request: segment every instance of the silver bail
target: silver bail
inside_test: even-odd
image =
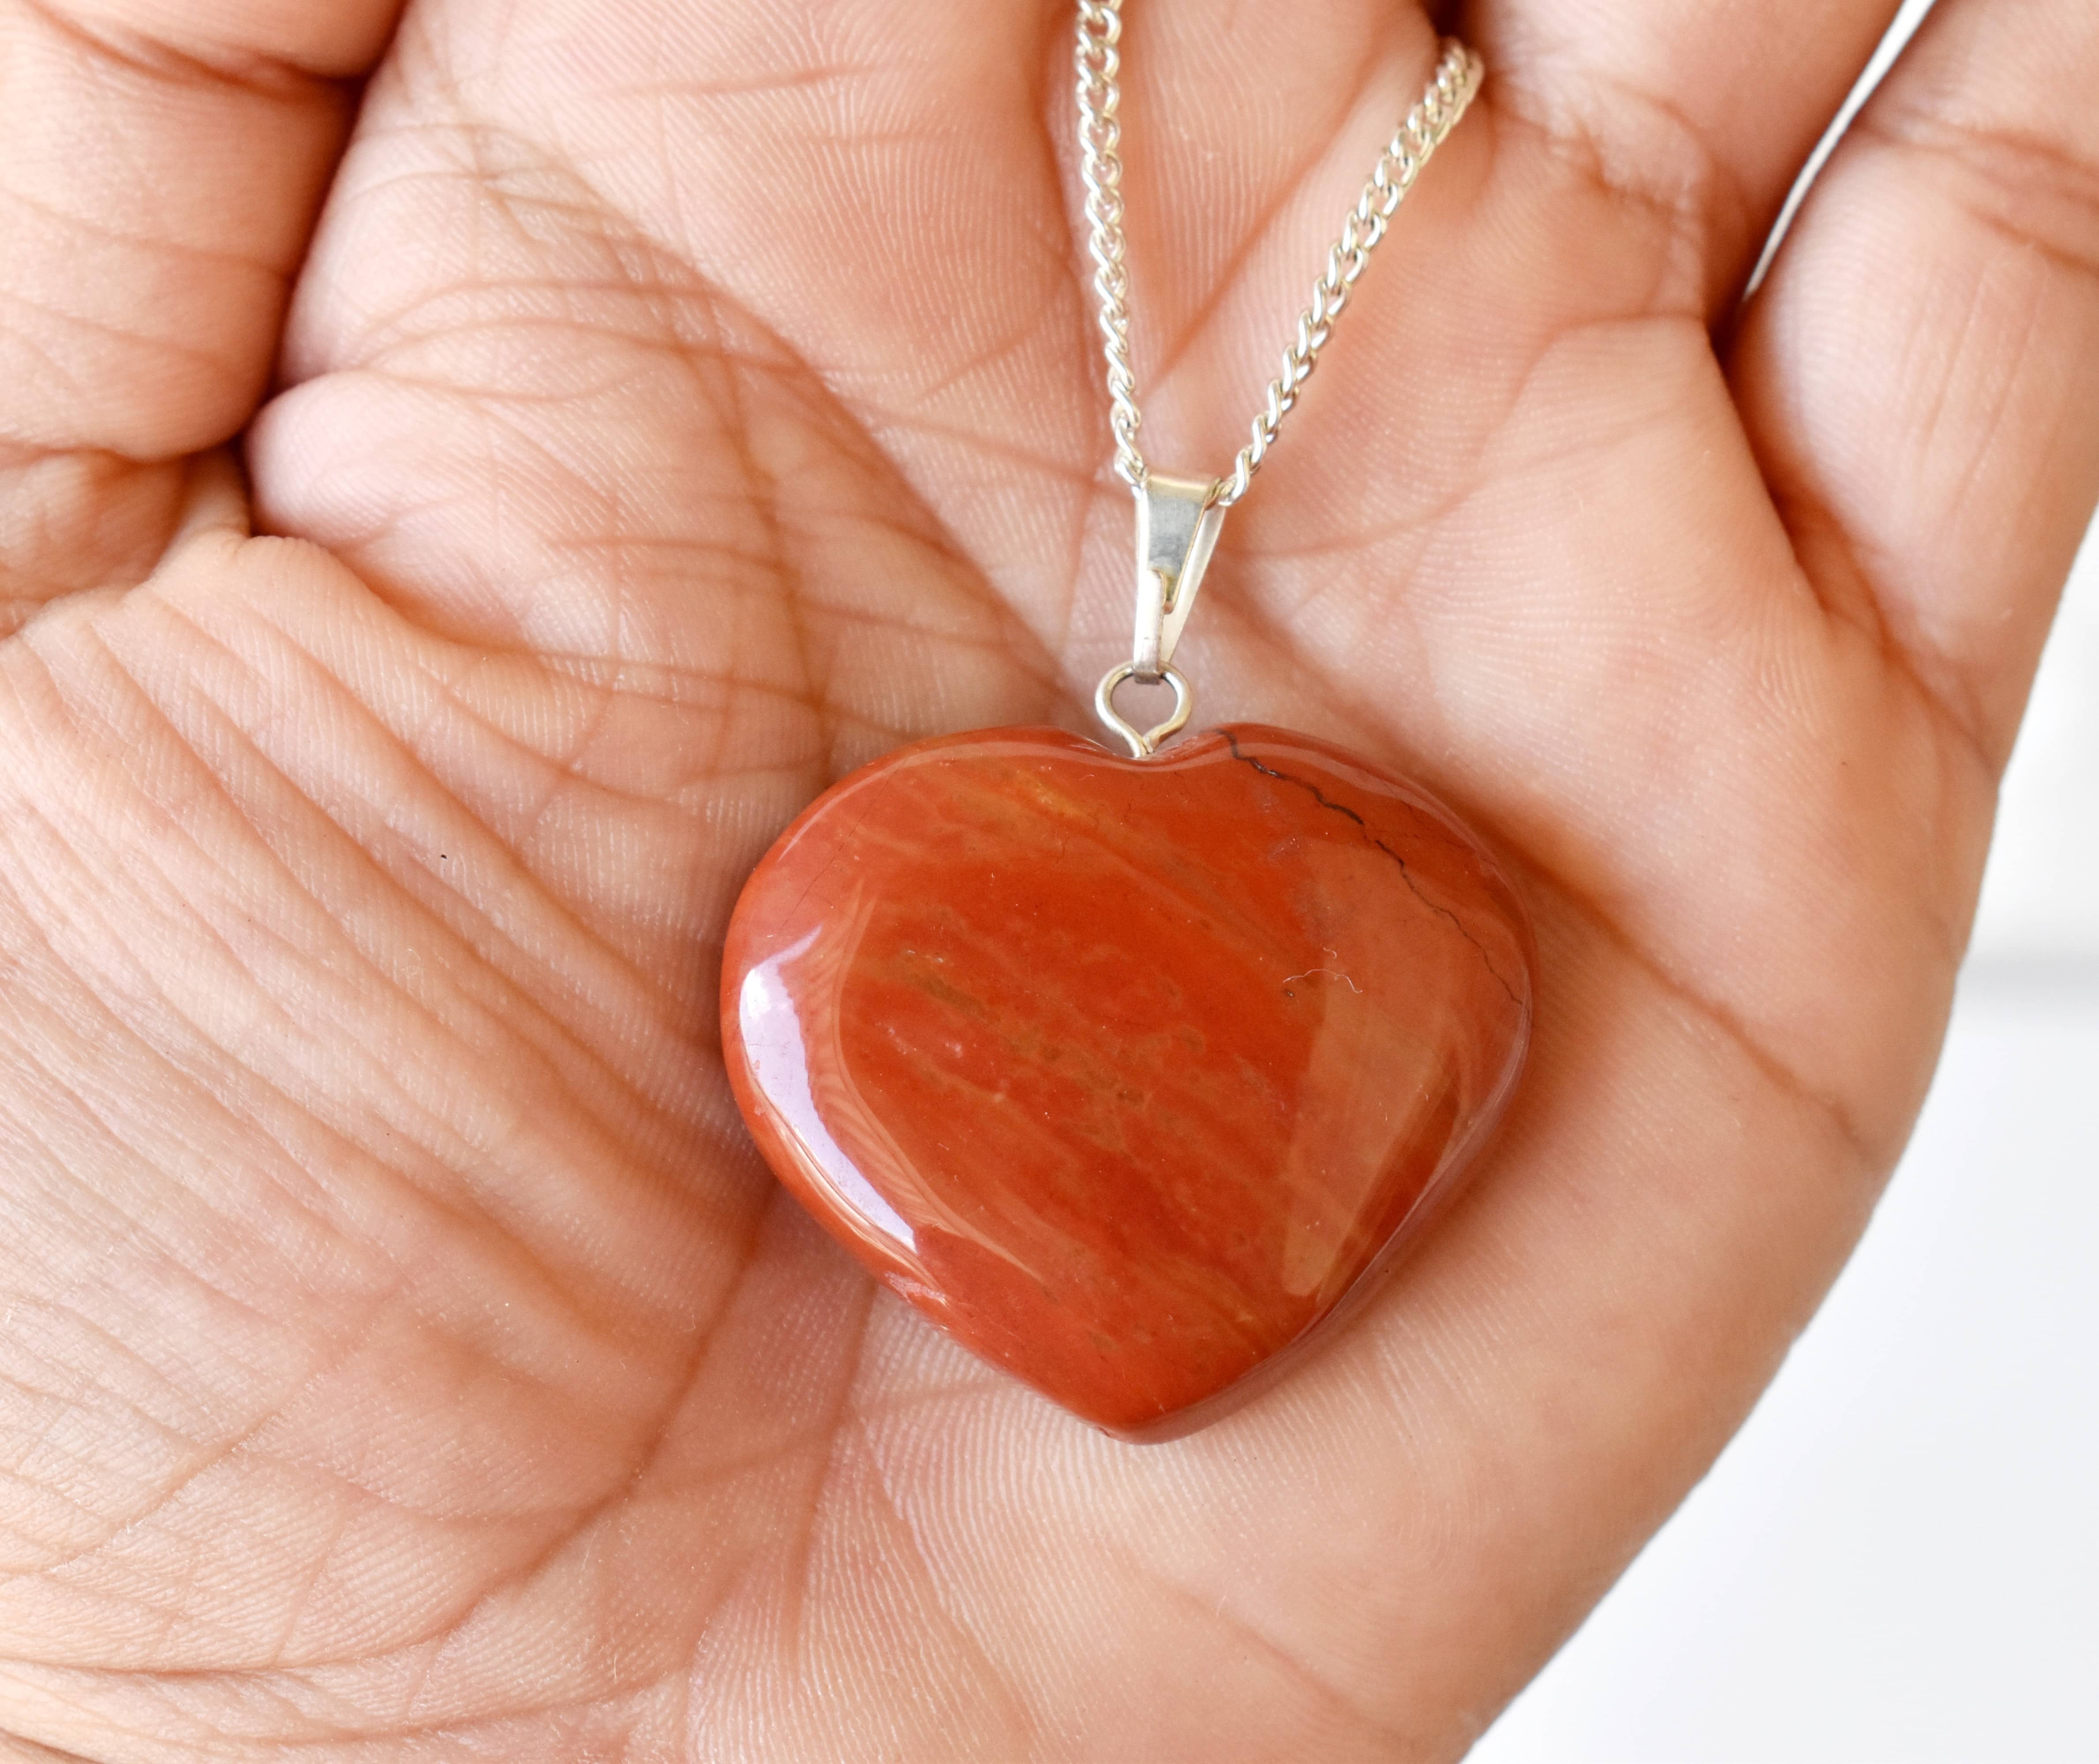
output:
[[[1138,494],[1136,611],[1131,671],[1134,677],[1148,681],[1159,680],[1168,667],[1217,543],[1226,509],[1217,499],[1220,481],[1189,479],[1151,471]]]

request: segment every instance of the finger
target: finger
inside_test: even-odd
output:
[[[1954,728],[1995,763],[2007,754],[2053,605],[2099,492],[2099,38],[2087,0],[1956,0],[1940,7],[1864,112],[1806,203],[1771,277],[1746,316],[1732,371],[1748,423],[1798,550],[1826,604],[1899,655]]]
[[[644,267],[690,290],[684,356],[701,347],[811,367],[837,417],[874,439],[900,476],[884,506],[919,501],[958,552],[975,558],[1045,650],[1067,643],[1073,565],[1096,511],[1104,552],[1127,548],[1128,496],[1099,485],[1107,435],[1094,325],[1072,253],[1077,179],[1058,175],[1072,140],[1070,7],[878,7],[839,38],[782,26],[788,12],[709,1],[605,29],[589,61],[488,55],[485,12],[430,5],[367,109],[291,330],[287,365],[301,387],[273,411],[254,458],[267,521],[340,548],[390,593],[486,577],[491,603],[532,573],[453,517],[442,535],[397,518],[403,506],[428,506],[447,467],[413,455],[416,437],[459,453],[406,395],[429,395],[433,356],[457,348],[464,285],[491,268],[491,230],[447,213],[442,254],[388,257],[367,241],[427,219],[443,188],[537,201],[565,177],[569,218],[596,209],[653,254]],[[1132,11],[1124,90],[1137,362],[1146,398],[1146,445],[1162,467],[1229,457],[1339,222],[1437,58],[1432,34],[1415,10],[1381,0],[1336,0],[1312,29],[1280,10],[1176,0]],[[345,370],[380,376],[413,361],[411,389],[365,383],[411,433],[373,448],[353,495],[339,451]],[[523,413],[504,481],[551,474],[574,458],[542,435],[577,428],[576,400]],[[527,542],[575,499],[552,490],[501,504],[502,545]],[[505,14],[512,41],[570,31],[574,7],[536,0]],[[449,90],[451,114],[410,141],[396,119]],[[699,457],[667,474],[689,521],[685,483],[724,475]],[[631,412],[605,432],[623,463],[636,429]],[[489,320],[517,330],[508,307],[491,296]],[[434,568],[426,539],[457,554]]]
[[[1064,559],[1099,449],[1067,242],[1048,225],[1058,190],[1034,115],[1034,27],[1014,9],[952,7],[951,29],[885,4],[834,40],[790,8],[729,3],[629,6],[592,24],[589,59],[567,51],[594,11],[564,0],[530,0],[495,13],[478,4],[425,6],[367,103],[287,332],[288,391],[257,421],[249,450],[263,525],[329,547],[411,619],[466,640],[660,666],[725,689],[765,736],[725,765],[778,767],[783,794],[748,827],[777,826],[829,772],[937,727],[969,726],[1048,699],[1047,668],[983,581]],[[429,242],[413,253],[382,248],[403,236]]]
[[[1534,125],[1599,181],[1630,203],[1654,209],[1674,228],[1679,245],[1666,301],[1701,305],[1710,318],[1731,309],[1798,175],[1894,18],[1899,0],[1824,0],[1807,11],[1784,0],[1470,0],[1460,26],[1486,56],[1498,112]]]
[[[369,67],[390,29],[398,0],[221,0],[201,7],[176,0],[0,0],[0,493],[11,509],[0,536],[0,596],[31,602],[151,553],[180,512],[182,473],[167,464],[237,433],[259,399],[273,355],[285,291],[338,147],[351,100],[346,81]]]

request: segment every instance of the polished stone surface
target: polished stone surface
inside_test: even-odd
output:
[[[1219,729],[1138,763],[1050,728],[981,732],[907,747],[843,781],[792,825],[751,877],[731,923],[722,989],[724,1054],[739,1102],[769,1164],[807,1208],[888,1286],[975,1351],[1092,1422],[1129,1436],[1168,1437],[1231,1407],[1379,1269],[1446,1194],[1502,1111],[1523,1062],[1533,1004],[1533,948],[1520,906],[1500,872],[1446,809],[1330,745],[1271,728]]]

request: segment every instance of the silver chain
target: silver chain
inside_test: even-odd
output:
[[[1434,76],[1383,151],[1360,197],[1348,217],[1283,357],[1282,371],[1267,389],[1265,405],[1251,424],[1251,438],[1212,496],[1217,506],[1228,508],[1243,497],[1298,398],[1368,261],[1428,161],[1465,113],[1483,77],[1483,64],[1465,45],[1446,39]],[[1134,492],[1143,493],[1150,473],[1138,442],[1142,419],[1130,360],[1129,290],[1121,182],[1120,108],[1121,0],[1078,0],[1076,67],[1082,174],[1116,447],[1115,469]]]

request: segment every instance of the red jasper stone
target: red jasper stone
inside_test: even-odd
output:
[[[1130,1437],[1170,1438],[1233,1406],[1389,1260],[1481,1145],[1511,1093],[1525,1054],[1533,1005],[1533,945],[1517,899],[1479,843],[1432,798],[1326,743],[1272,728],[1239,725],[1136,762],[1054,729],[985,731],[909,746],[852,775],[811,806],[764,858],[739,900],[726,944],[722,1014],[727,1068],[747,1122],[781,1181],[886,1284],[972,1349],[1091,1422]]]

